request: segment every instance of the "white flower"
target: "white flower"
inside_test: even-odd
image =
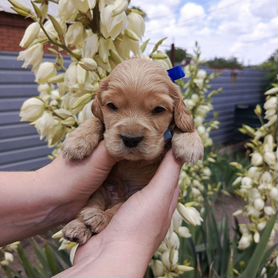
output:
[[[198,116],[205,117],[205,115],[212,109],[207,105],[200,105],[197,109],[196,113]]]
[[[178,230],[182,223],[182,219],[180,215],[176,209],[175,211],[172,218],[173,228],[175,232],[178,232]]]
[[[270,192],[270,195],[271,199],[277,202],[278,202],[278,188],[277,187],[273,187]]]
[[[126,25],[127,19],[125,12],[123,11],[117,15],[114,15],[115,5],[108,5],[102,9],[100,13],[101,23],[100,29],[102,34],[105,38],[109,38],[110,37],[114,40],[124,29]],[[126,3],[126,8],[128,4],[127,0],[119,0]],[[115,0],[115,3],[120,1]]]
[[[20,113],[21,121],[25,121],[32,122],[38,119],[42,114],[44,110],[44,102],[42,101],[38,98],[30,98],[25,101],[22,106],[21,109]]]
[[[253,179],[257,179],[260,174],[259,169],[258,167],[253,166],[249,168],[247,173],[249,177]]]
[[[199,212],[193,207],[185,207],[183,204],[179,203],[178,204],[177,208],[180,214],[186,222],[195,226],[197,225],[201,225],[202,220],[203,221],[202,217],[201,217]]]
[[[263,162],[263,158],[258,152],[254,152],[252,155],[251,162],[252,165],[257,166],[261,165]]]
[[[247,214],[250,216],[259,217],[260,213],[260,211],[259,211],[254,207],[250,205],[248,205],[246,206],[247,212]]]
[[[176,249],[171,249],[170,254],[170,260],[171,264],[175,266],[178,262],[178,250]]]
[[[278,97],[274,96],[272,97],[271,97],[265,102],[264,107],[266,110],[271,109],[277,109],[277,98]]]
[[[249,247],[252,241],[252,235],[250,234],[244,233],[238,243],[238,248],[241,250],[243,250]]]
[[[78,64],[77,65],[77,81],[80,85],[85,83],[87,72],[85,69]]]
[[[73,266],[74,259],[77,249],[79,245],[77,243],[75,246],[74,245],[70,251],[70,261]]]
[[[184,272],[188,272],[194,270],[194,268],[189,266],[183,265],[178,265],[177,268],[179,271]]]
[[[205,133],[206,131],[205,127],[202,125],[200,125],[197,129],[197,130],[200,135]]]
[[[72,2],[76,1],[74,0],[59,0],[58,7],[59,15],[63,20],[68,21],[74,20],[74,19],[76,16],[78,11],[77,10],[73,4]]]
[[[13,254],[9,252],[4,252],[4,260],[5,260],[10,263],[13,262],[14,258]]]
[[[65,76],[65,84],[71,89],[76,89],[78,88],[77,79],[77,64],[75,63],[71,63],[66,71]]]
[[[264,207],[264,211],[266,215],[270,216],[274,214],[275,214],[275,212],[273,208],[269,206],[265,206],[267,207]]]
[[[164,275],[164,268],[162,262],[158,260],[153,260],[152,263],[152,269],[155,276],[156,277],[160,277]]]
[[[8,250],[15,251],[17,250],[20,243],[21,242],[18,241],[14,242],[10,244],[9,244],[6,246]]]
[[[54,64],[50,62],[44,62],[42,63],[41,63],[36,74],[36,79],[35,81],[39,83],[46,83],[50,78],[55,76],[57,73],[56,68]]]
[[[263,209],[264,207],[264,201],[260,198],[256,198],[254,201],[254,207],[257,208],[255,209],[259,211]]]
[[[243,177],[241,183],[242,181],[242,186],[246,189],[253,187],[252,186],[252,179],[248,177]]]
[[[261,231],[265,228],[266,224],[266,223],[267,222],[263,221],[257,224],[257,226],[258,230]]]
[[[267,184],[272,182],[272,178],[271,174],[267,171],[263,173],[260,179],[260,182],[263,183]]]
[[[44,112],[42,116],[35,122],[35,126],[39,133],[41,139],[45,137],[49,137],[51,134],[53,129],[58,123],[59,122],[55,119],[53,117],[49,112]]]
[[[139,38],[143,37],[145,30],[145,25],[143,17],[136,12],[132,12],[127,15],[128,24],[128,28],[132,30],[132,31],[136,33],[136,34]]]
[[[161,257],[162,262],[168,270],[169,268],[170,270],[171,265],[170,260],[170,254],[169,250],[167,250],[164,252],[163,253]]]
[[[271,166],[274,165],[275,165],[276,160],[275,153],[273,152],[265,152],[264,155],[264,159],[267,164]]]
[[[179,226],[178,232],[179,236],[186,238],[190,238],[191,236],[191,234],[188,228],[184,226],[180,227]]]
[[[70,47],[77,46],[81,46],[84,42],[83,43],[85,32],[85,30],[82,23],[80,22],[75,22],[69,27],[66,34],[65,35],[65,39],[66,45]]]
[[[76,9],[83,13],[86,13],[89,9],[89,5],[87,0],[72,0],[72,3]]]
[[[85,105],[83,109],[78,115],[78,119],[79,123],[81,123],[93,117],[92,111],[91,109],[93,100],[91,101],[87,104]]]
[[[180,241],[179,238],[175,232],[171,232],[166,241],[166,244],[168,248],[173,248],[178,249],[180,245]]]
[[[63,237],[63,233],[62,230],[60,230],[51,236],[53,237],[51,238],[55,239],[59,239]]]
[[[33,70],[36,70],[38,66],[42,61],[43,57],[43,45],[39,43],[37,43],[23,51],[20,51],[19,53],[19,57],[18,55],[17,60],[24,61],[23,65],[21,66],[24,68],[26,68],[31,65]]]
[[[80,66],[84,68],[84,69],[88,71],[92,71],[96,69],[97,68],[97,64],[94,59],[90,58],[83,58],[79,63]]]
[[[260,234],[257,232],[255,232],[254,237],[254,241],[255,243],[259,243],[260,239]]]
[[[83,50],[83,57],[91,58],[95,55],[98,50],[98,36],[95,34],[91,32],[89,32],[89,33],[86,39],[85,38],[85,42],[82,52]]]
[[[255,200],[257,198],[261,198],[261,196],[257,188],[251,188],[248,192],[249,196],[251,200]]]
[[[205,70],[198,70],[197,77],[199,79],[205,79],[207,75]]]
[[[272,151],[273,149],[274,141],[273,136],[269,134],[270,135],[265,136],[264,141],[264,150],[267,151]]]
[[[25,31],[24,35],[20,42],[20,47],[24,48],[29,47],[29,46],[35,39],[38,35],[40,30],[40,26],[38,22],[34,22],[29,25]]]

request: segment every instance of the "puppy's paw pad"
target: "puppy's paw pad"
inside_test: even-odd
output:
[[[70,222],[62,229],[62,231],[64,238],[70,241],[79,243],[81,245],[86,243],[92,235],[91,231],[82,223],[76,220],[74,220]]]
[[[100,233],[108,224],[110,220],[109,216],[103,211],[99,209],[95,208],[85,208],[80,214],[82,220],[87,227],[89,227],[92,233]]]
[[[175,157],[185,163],[190,163],[195,164],[198,160],[202,160],[203,159],[204,151],[204,147],[201,139],[196,131],[195,131],[191,133],[178,133],[174,134],[172,142],[172,146]]]
[[[67,138],[62,147],[63,157],[69,160],[81,160],[88,156],[92,153],[93,149],[91,143],[92,142],[88,142],[82,138],[76,138],[78,137],[73,138],[69,137],[70,138]]]

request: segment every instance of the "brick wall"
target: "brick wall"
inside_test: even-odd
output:
[[[29,19],[25,19],[21,16],[4,12],[0,12],[0,51],[4,51],[17,52],[21,50],[23,50],[19,47],[19,43],[23,35],[26,28],[32,21]]]

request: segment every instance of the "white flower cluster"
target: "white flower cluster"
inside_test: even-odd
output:
[[[0,266],[5,267],[7,266],[14,261],[14,257],[13,253],[17,250],[19,244],[18,240],[17,242],[12,243],[3,247],[0,247]]]
[[[203,142],[206,149],[212,146],[213,142],[210,136],[210,132],[219,127],[219,123],[217,120],[209,121],[206,120],[208,116],[209,112],[213,110],[212,102],[212,98],[222,92],[219,90],[212,90],[209,94],[208,92],[210,88],[210,82],[217,76],[214,74],[207,74],[205,70],[200,69],[200,53],[197,46],[192,62],[185,68],[187,77],[189,78],[188,82],[181,84],[185,91],[185,102],[192,114],[196,128]],[[211,171],[210,169],[215,161],[216,154],[210,151],[206,151],[206,155],[203,161],[199,161],[194,165],[188,165],[184,166],[180,181],[180,185],[182,192],[182,196],[188,200],[203,208],[204,194],[206,191],[208,196],[212,196],[219,191],[220,184],[210,184]]]
[[[180,275],[185,272],[194,269],[186,264],[179,264],[179,256],[180,238],[187,238],[191,237],[189,229],[183,223],[183,219],[186,224],[195,226],[201,224],[203,220],[195,206],[203,210],[204,194],[205,190],[209,196],[214,194],[219,191],[220,184],[218,185],[208,184],[211,174],[210,166],[215,162],[216,155],[210,151],[204,161],[200,161],[194,165],[190,165],[184,166],[179,182],[181,190],[181,196],[182,200],[189,200],[189,202],[179,203],[177,210],[174,215],[171,226],[164,241],[155,255],[155,259],[151,262],[151,267],[156,277],[172,277]],[[203,70],[199,70],[199,63],[200,55],[198,47],[191,63],[191,64],[185,68],[187,78],[189,78],[187,84],[180,80],[178,83],[185,92],[185,102],[188,108],[190,109],[194,119],[196,127],[200,135],[205,146],[209,148],[212,144],[212,140],[209,135],[212,129],[218,128],[219,121],[205,122],[206,117],[212,109],[211,99],[221,91],[215,90],[211,92],[207,98],[206,94],[209,88],[209,83],[215,78],[214,74],[209,75]]]
[[[191,237],[188,227],[182,226],[182,219],[180,215],[177,210],[176,210],[173,216],[171,226],[167,233],[165,238],[155,255],[155,257],[152,261],[150,265],[155,276],[156,277],[174,277],[182,274],[185,272],[193,270],[192,267],[186,264],[179,264],[179,257],[180,237],[187,238]],[[185,219],[191,224],[198,224],[202,221],[200,216],[197,210],[193,208],[186,207],[179,203],[179,208],[180,208]]]
[[[252,140],[246,145],[252,150],[251,155],[251,166],[244,170],[241,164],[235,163],[231,164],[239,170],[239,177],[232,183],[238,188],[237,192],[247,203],[245,207],[235,213],[237,215],[241,213],[251,221],[247,224],[241,224],[241,230],[242,236],[238,245],[238,249],[245,249],[249,247],[253,241],[257,244],[260,240],[260,236],[261,232],[265,227],[269,218],[278,211],[278,160],[277,139],[278,125],[277,121],[278,105],[278,85],[265,93],[266,99],[264,106],[265,111],[264,122],[262,116],[262,108],[257,105],[255,112],[263,124],[256,130],[248,126],[241,127],[241,132],[252,137]],[[278,227],[276,224],[276,229],[273,228],[272,237],[273,238]]]
[[[99,87],[99,82],[108,75],[117,64],[134,56],[140,57],[145,49],[147,42],[140,46],[140,42],[145,30],[144,19],[139,10],[128,8],[129,0],[58,0],[58,14],[55,18],[48,14],[48,1],[42,1],[39,7],[36,1],[32,1],[33,11],[25,7],[16,0],[11,0],[12,8],[21,15],[30,17],[35,21],[28,26],[19,46],[27,48],[19,53],[18,59],[23,61],[23,67],[31,66],[35,76],[35,80],[38,84],[39,95],[24,102],[20,114],[22,121],[27,121],[34,125],[42,138],[46,138],[50,146],[58,146],[69,132],[92,115],[90,107],[94,96]],[[169,59],[156,48],[152,53],[151,58],[157,60],[165,66],[169,67]],[[45,61],[43,57],[46,50],[56,56],[56,61]],[[65,55],[70,56],[71,60],[70,64],[66,66]]]

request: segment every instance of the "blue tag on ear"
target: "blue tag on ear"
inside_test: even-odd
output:
[[[166,142],[171,141],[172,137],[172,132],[168,129],[164,134],[164,139]]]
[[[175,81],[184,77],[185,77],[185,73],[182,67],[181,66],[177,66],[168,70],[167,71],[169,76],[174,83]]]

